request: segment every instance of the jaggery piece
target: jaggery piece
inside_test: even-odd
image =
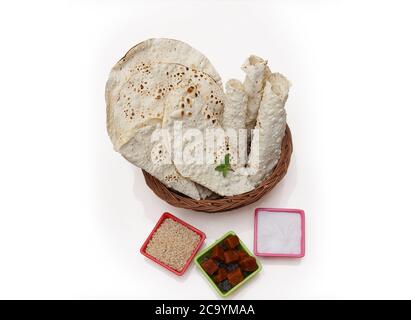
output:
[[[239,244],[239,240],[238,236],[234,235],[232,235],[228,237],[224,240],[224,243],[227,247],[231,249],[235,249]]]
[[[213,274],[218,270],[218,266],[217,265],[212,259],[207,259],[209,260],[204,261],[201,265],[204,270],[205,270],[208,275],[212,275]]]
[[[241,250],[237,250],[237,254],[238,254],[240,260],[242,260],[244,258],[249,256],[245,251]]]
[[[228,250],[224,252],[224,257],[226,265],[227,264],[235,262],[239,260],[239,257],[236,251],[232,250]]]
[[[244,277],[240,268],[238,268],[233,271],[228,273],[227,276],[227,278],[231,285],[235,286],[236,285],[240,283],[244,278]]]
[[[214,280],[216,283],[220,283],[221,282],[227,278],[227,273],[226,269],[222,268],[219,268],[217,274],[214,278]]]
[[[251,272],[256,270],[257,268],[257,263],[255,258],[250,256],[249,256],[240,260],[239,264],[241,269],[244,271]]]
[[[221,261],[224,261],[224,250],[218,245],[217,245],[212,249],[211,254],[211,258],[214,259]]]

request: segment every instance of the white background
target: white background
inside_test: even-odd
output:
[[[229,230],[235,230],[251,249],[253,234],[253,208],[258,207],[287,207],[305,209],[307,222],[307,254],[303,260],[263,259],[263,272],[232,297],[237,299],[342,298],[411,298],[410,210],[411,62],[411,6],[408,1],[216,1],[3,1],[0,7],[1,164],[0,169],[0,298],[178,298],[218,298],[203,276],[192,266],[181,279],[147,260],[137,252],[162,212],[170,211],[205,232],[208,244]],[[173,208],[160,200],[145,186],[141,172],[113,151],[105,129],[104,85],[110,68],[133,45],[149,37],[173,37],[187,42],[208,56],[224,79],[244,77],[239,67],[248,54],[254,53],[268,59],[271,69],[286,74],[293,84],[287,106],[295,147],[288,175],[270,194],[254,205],[229,213],[210,215]]]

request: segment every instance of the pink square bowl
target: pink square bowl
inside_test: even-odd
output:
[[[184,221],[167,212],[164,212],[157,223],[144,243],[141,248],[140,251],[141,254],[155,262],[165,268],[177,275],[182,276],[186,271],[199,249],[200,249],[206,238],[206,235],[201,231],[190,225]],[[187,261],[185,265],[181,271],[177,271],[149,254],[146,251],[147,246],[154,233],[167,217],[179,223],[196,233],[200,236],[200,240],[198,244]]]
[[[303,210],[297,209],[272,208],[271,208],[256,208],[254,216],[254,252],[256,256],[275,257],[301,258],[305,256],[305,214]],[[301,247],[301,252],[297,254],[280,254],[272,253],[258,252],[258,248],[257,244],[258,238],[257,231],[258,233],[258,216],[260,211],[271,212],[280,212],[294,214],[299,214],[301,218],[301,242],[300,249]]]

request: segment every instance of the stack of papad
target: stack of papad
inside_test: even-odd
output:
[[[289,83],[281,74],[271,74],[266,61],[255,56],[248,58],[242,67],[246,74],[244,83],[234,80],[228,80],[224,93],[219,75],[206,57],[185,43],[169,39],[150,39],[132,48],[113,68],[106,85],[107,125],[109,135],[116,151],[120,152],[126,159],[154,176],[169,187],[194,199],[206,198],[213,192],[222,196],[229,196],[251,191],[272,171],[278,160],[286,124],[284,105],[288,95]],[[230,172],[224,177],[215,169],[228,153],[234,159],[238,151],[237,143],[230,138],[229,129],[249,129],[254,127],[260,130],[252,136],[250,153],[248,163],[233,164]],[[205,134],[208,128],[220,133],[216,149],[210,156],[205,144],[189,138],[173,139],[176,122],[181,126],[182,134],[193,128]],[[184,154],[195,159],[210,157],[212,161],[184,161]],[[175,155],[174,149],[183,150],[183,155]]]

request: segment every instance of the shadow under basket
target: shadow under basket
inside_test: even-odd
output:
[[[214,213],[232,210],[238,208],[254,203],[275,187],[281,180],[287,172],[293,149],[291,132],[287,124],[284,139],[283,137],[280,159],[270,175],[256,188],[249,192],[233,196],[227,196],[214,199],[195,200],[166,187],[163,183],[142,169],[147,186],[160,198],[175,207],[210,213]]]

